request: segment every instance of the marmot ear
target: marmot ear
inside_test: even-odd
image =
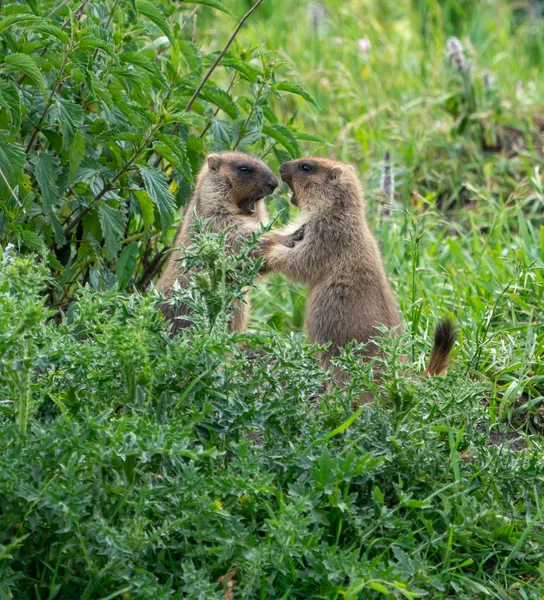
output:
[[[214,173],[218,171],[220,167],[221,163],[221,157],[217,154],[212,154],[207,157],[207,164],[210,171]]]
[[[338,182],[340,181],[342,177],[343,169],[341,166],[336,166],[329,172],[327,178],[327,182],[337,181]]]

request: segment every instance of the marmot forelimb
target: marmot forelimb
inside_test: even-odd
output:
[[[174,247],[187,247],[191,242],[191,229],[195,222],[195,217],[202,220],[208,219],[211,223],[211,230],[215,233],[229,229],[226,240],[228,250],[236,252],[242,239],[247,239],[255,232],[259,231],[261,224],[267,221],[267,213],[263,199],[274,191],[279,183],[278,179],[264,162],[258,158],[242,152],[223,152],[209,155],[197,178],[194,194],[187,208],[183,223],[175,241]],[[181,270],[180,262],[176,260],[180,253],[172,252],[169,257],[165,268],[156,285],[156,289],[162,291],[169,296],[176,280],[182,287],[186,276]],[[249,315],[249,306],[247,296],[243,302],[237,302],[229,324],[230,331],[242,332],[246,328]],[[190,323],[180,317],[189,312],[185,305],[174,311],[172,305],[167,302],[159,305],[165,318],[173,321],[172,326],[173,335]]]

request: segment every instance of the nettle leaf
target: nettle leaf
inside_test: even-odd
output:
[[[43,19],[38,16],[30,14],[15,14],[6,17],[0,21],[0,33],[6,30],[13,25],[17,25],[21,27],[27,26],[28,27],[37,22],[41,21]]]
[[[42,20],[32,27],[33,31],[39,32],[48,36],[57,38],[61,43],[66,44],[70,43],[70,37],[65,31],[49,22]]]
[[[189,183],[193,183],[193,177],[190,163],[187,154],[185,145],[179,137],[175,136],[170,136],[163,134],[156,134],[158,141],[153,148],[166,159]]]
[[[85,140],[83,135],[79,130],[75,134],[73,143],[69,151],[69,170],[68,185],[72,184],[75,180],[80,166],[85,156]]]
[[[105,203],[99,206],[99,217],[106,248],[106,256],[108,260],[113,259],[117,254],[121,246],[121,241],[124,235],[126,218],[119,210],[112,207]]]
[[[5,61],[5,66],[4,68],[5,72],[10,72],[19,71],[23,73],[45,94],[46,92],[46,87],[44,78],[41,72],[33,58],[24,54],[17,53],[6,56]]]
[[[54,158],[50,153],[44,152],[39,152],[36,164],[36,169],[35,174],[42,196],[43,208],[48,215],[53,208],[57,200],[59,194],[56,182],[56,162]]]
[[[202,5],[219,10],[227,14],[232,15],[232,12],[219,0],[185,0],[184,4],[197,4]]]
[[[92,84],[92,88],[94,92],[104,103],[112,111],[114,107],[113,97],[105,84],[95,75],[91,72],[90,77]]]
[[[139,169],[146,189],[149,195],[158,209],[162,227],[166,229],[172,224],[176,210],[176,206],[175,199],[169,188],[167,179],[163,172],[157,170],[149,167],[140,166]]]
[[[30,249],[40,252],[45,251],[45,246],[44,242],[40,236],[34,232],[29,230],[21,230],[21,236],[23,245]]]
[[[56,245],[64,244],[65,239],[62,226],[55,212],[55,206],[57,202],[59,194],[56,171],[57,164],[53,155],[46,152],[40,152],[37,157],[35,176],[42,195],[42,199],[43,211],[54,232]]]
[[[212,149],[215,151],[221,151],[230,149],[236,141],[238,134],[238,128],[236,123],[217,119],[213,119],[211,128],[214,140]]]
[[[80,106],[72,101],[57,97],[56,101],[56,105],[58,112],[60,127],[63,137],[63,147],[65,150],[69,150],[74,142],[76,133],[83,124],[84,122],[84,113]]]
[[[148,73],[157,80],[157,81],[162,87],[166,87],[167,85],[166,81],[157,64],[152,61],[143,54],[136,52],[125,52],[120,54],[119,58],[122,63],[126,63],[140,68]]]
[[[300,156],[301,152],[300,147],[296,138],[292,131],[285,127],[279,124],[269,125],[264,124],[262,129],[263,133],[279,142],[288,152],[292,158],[296,158]]]
[[[202,98],[218,107],[234,120],[238,118],[239,113],[238,108],[230,95],[225,91],[212,84],[206,84],[200,94]]]
[[[138,252],[138,242],[132,242],[123,249],[117,261],[116,268],[116,274],[120,289],[124,288],[131,278],[135,270],[137,262]]]
[[[289,92],[300,96],[318,108],[318,106],[316,102],[310,94],[301,86],[295,83],[288,81],[282,81],[276,84],[276,88],[277,90]]]
[[[193,71],[200,72],[202,69],[202,55],[198,48],[192,43],[185,40],[179,40],[179,46],[181,54],[187,62],[189,66]]]
[[[176,45],[176,41],[171,29],[163,14],[150,2],[146,0],[138,0],[136,3],[137,10],[155,24],[166,36],[172,45]]]
[[[12,191],[19,183],[23,174],[24,164],[25,166],[26,155],[22,147],[12,142],[5,136],[0,136],[0,200],[5,200],[12,197]]]
[[[153,202],[147,191],[143,190],[139,190],[133,189],[132,191],[138,202],[142,216],[144,227],[146,229],[153,225],[154,219],[154,213]]]
[[[297,140],[301,140],[305,141],[316,142],[330,146],[333,145],[324,138],[320,136],[299,131],[292,130],[292,132],[295,136]]]
[[[221,59],[221,66],[232,68],[237,71],[246,79],[254,83],[255,83],[261,74],[260,71],[249,64],[232,56],[226,55]],[[207,55],[203,58],[203,62],[204,66],[209,67],[218,56],[219,52],[215,52]]]
[[[9,129],[11,140],[19,133],[21,122],[21,106],[19,94],[15,86],[10,82],[4,81],[0,81],[0,126],[1,128],[5,118],[5,122]]]

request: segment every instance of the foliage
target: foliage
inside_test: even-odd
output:
[[[270,97],[294,93],[313,103],[313,99],[300,85],[281,79],[282,62],[256,48],[232,47],[194,101],[192,97],[217,53],[205,50],[191,38],[190,4],[125,0],[69,2],[58,3],[51,0],[38,3],[18,1],[3,5],[0,20],[0,168],[1,237],[4,244],[11,243],[22,250],[37,250],[45,256],[59,285],[49,287],[49,303],[64,304],[82,282],[99,289],[135,287],[143,290],[161,265],[165,243],[172,237],[178,208],[186,202],[190,185],[206,151],[236,148],[256,153],[275,150],[279,157],[300,155],[300,147],[291,122],[281,122],[270,105]],[[225,10],[220,1],[203,4]],[[228,89],[217,86],[227,77]],[[226,18],[232,29],[237,21]],[[118,258],[124,266],[119,275]],[[229,92],[236,83],[236,96]]]
[[[131,2],[52,2],[2,3],[0,75],[0,190],[2,247],[0,279],[0,598],[326,598],[541,598],[544,581],[543,533],[544,261],[544,194],[542,150],[544,37],[540,17],[520,3],[454,0],[264,2],[244,27],[189,112],[184,111],[194,90],[252,1]],[[305,290],[275,275],[251,287],[252,321],[248,334],[227,334],[226,319],[231,301],[245,293],[257,270],[249,242],[241,262],[223,254],[223,234],[210,235],[201,224],[196,243],[181,258],[194,274],[190,288],[175,292],[173,301],[191,304],[194,325],[173,341],[156,308],[157,294],[143,292],[165,255],[203,153],[235,145],[264,156],[271,165],[302,152],[336,156],[354,163],[366,187],[371,220],[403,313],[404,336],[383,341],[382,381],[375,379],[376,365],[362,365],[352,345],[336,362],[352,376],[348,387],[325,396],[322,384],[333,376],[322,372],[302,333]],[[452,315],[461,330],[452,368],[445,378],[421,379],[437,318]],[[458,70],[448,56],[448,38],[458,37],[471,70]],[[295,211],[280,192],[269,203],[270,212],[284,223]],[[396,189],[380,191],[385,151],[390,151]],[[393,195],[392,214],[379,214],[376,204]],[[369,389],[375,403],[359,407],[356,402]],[[48,102],[48,108],[29,151],[25,151]]]

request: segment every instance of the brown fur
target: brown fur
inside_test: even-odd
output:
[[[309,288],[305,319],[310,342],[322,344],[332,342],[328,350],[322,357],[322,366],[327,369],[332,357],[338,354],[340,348],[354,340],[360,343],[369,343],[363,352],[366,359],[376,354],[377,348],[372,339],[379,335],[378,327],[384,326],[397,335],[401,330],[401,322],[396,300],[386,275],[384,264],[379,249],[367,223],[366,208],[361,185],[352,167],[340,162],[319,158],[293,160],[280,166],[280,175],[293,191],[292,202],[301,208],[300,217],[277,233],[266,234],[261,243],[265,272],[280,272],[295,281],[308,284]],[[435,359],[429,367],[429,374],[443,370],[451,345],[439,343],[439,348],[433,348]],[[336,372],[340,384],[346,380],[347,375]],[[293,241],[287,244],[290,235]]]
[[[239,248],[239,242],[257,232],[268,217],[263,198],[272,193],[279,183],[277,178],[263,161],[251,155],[239,152],[224,152],[209,155],[198,176],[193,196],[187,209],[183,224],[175,240],[175,247],[187,247],[191,242],[191,228],[195,222],[195,216],[202,220],[210,219],[212,231],[216,233],[230,228],[226,241],[230,251],[236,252]],[[166,266],[156,285],[156,289],[162,291],[169,296],[176,280],[183,287],[186,275],[182,271],[178,258],[180,252],[171,252]],[[237,302],[229,326],[230,331],[243,332],[246,328],[250,309],[247,297],[241,302]],[[166,319],[173,320],[172,330],[175,335],[181,329],[187,326],[190,322],[176,317],[184,316],[190,310],[184,306],[175,311],[168,303],[163,303],[160,307]],[[240,167],[247,167],[249,172],[240,171]]]

